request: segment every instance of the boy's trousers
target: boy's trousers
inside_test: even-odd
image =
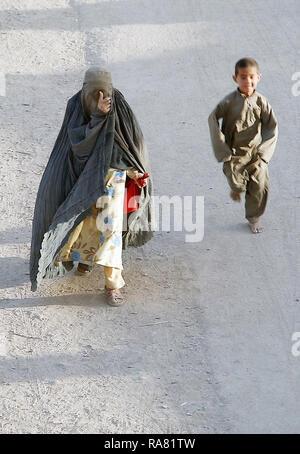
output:
[[[227,178],[230,188],[236,193],[246,192],[245,199],[245,217],[249,222],[254,223],[262,216],[265,210],[268,198],[269,182],[268,168],[266,163],[256,154],[251,156],[247,153],[247,155],[241,156],[233,155],[231,161],[224,162],[223,167],[223,171]]]

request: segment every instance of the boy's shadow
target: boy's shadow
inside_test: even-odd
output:
[[[223,224],[222,229],[224,231],[230,232],[234,232],[247,233],[247,234],[251,233],[247,222],[241,222],[239,223],[227,224]]]
[[[250,232],[251,234],[247,221],[243,222],[227,223],[224,220],[224,223],[219,224],[215,224],[210,230],[211,235],[212,234],[218,234],[221,232],[226,233],[226,236],[231,233],[232,235],[239,233],[244,235],[245,234],[249,235]]]

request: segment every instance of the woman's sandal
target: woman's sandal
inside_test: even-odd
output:
[[[111,289],[105,286],[105,290],[106,302],[111,306],[118,307],[124,304],[125,303],[125,299],[119,289]]]
[[[69,272],[70,271],[73,269],[74,265],[73,261],[63,261],[62,264],[66,270],[67,271]]]
[[[92,269],[93,268],[89,265],[84,264],[79,262],[78,266],[77,267],[77,274],[81,275],[85,275],[89,273]]]

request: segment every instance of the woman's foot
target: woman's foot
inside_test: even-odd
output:
[[[64,267],[68,272],[72,270],[74,266],[74,265],[73,261],[63,261],[62,264]]]
[[[109,288],[105,286],[105,290],[106,302],[110,305],[116,307],[123,305],[125,303],[125,299],[119,289],[109,289]]]
[[[93,268],[89,265],[84,264],[79,262],[79,263],[77,267],[77,273],[81,275],[85,275],[89,273],[92,269]]]

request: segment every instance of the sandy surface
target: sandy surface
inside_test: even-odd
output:
[[[71,1],[63,0],[0,0],[0,59],[3,83],[1,88],[0,235],[0,433],[167,433],[300,432],[299,385],[300,358],[291,354],[293,332],[300,332],[299,245],[299,126],[300,98],[292,95],[292,75],[299,70],[299,26],[300,8],[298,0],[266,1],[142,0]],[[104,273],[100,266],[86,278],[78,278],[71,273],[64,279],[45,282],[38,293],[31,293],[28,272],[28,259],[34,203],[39,182],[62,121],[66,101],[80,88],[85,69],[92,64],[102,64],[112,71],[114,83],[125,95],[140,120],[149,149],[156,195],[205,196],[205,234],[202,242],[187,244],[184,232],[160,232],[145,247],[124,252],[124,274],[128,304],[118,309],[107,306],[103,298]],[[231,76],[235,60],[248,54],[259,60],[263,76],[258,89],[269,98],[280,122],[280,141],[270,166],[271,182],[270,200],[264,220],[266,234],[251,236],[244,221],[243,207],[231,202],[221,168],[213,158],[208,133],[207,116],[218,101],[234,88]]]

